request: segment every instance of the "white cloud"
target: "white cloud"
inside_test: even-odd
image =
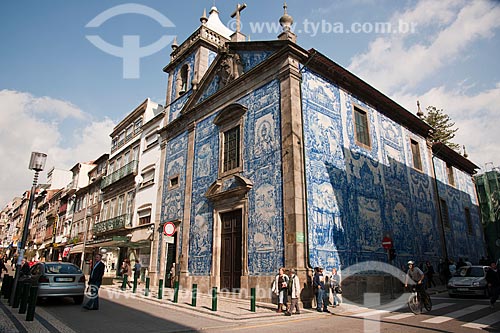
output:
[[[421,95],[407,94],[394,96],[397,101],[409,110],[416,110],[416,101],[419,100],[423,111],[425,112],[425,108],[430,105],[442,108],[451,118],[458,130],[455,137],[452,141],[465,146],[470,160],[483,169],[487,162],[492,162],[496,166],[500,166],[500,132],[497,125],[500,124],[500,114],[498,111],[498,105],[500,105],[500,82],[493,88],[472,95],[468,94],[466,90],[461,87],[450,90],[443,86],[433,88]]]
[[[405,22],[412,23],[416,26],[416,32],[405,34],[388,34],[377,38],[371,43],[367,52],[354,56],[349,69],[382,91],[389,93],[396,91],[408,91],[443,67],[448,65],[462,56],[462,52],[476,40],[491,37],[494,30],[500,26],[500,7],[491,2],[485,1],[460,2],[454,1],[428,1],[420,1],[415,7],[403,13],[397,13],[390,20],[396,27],[400,19]]]
[[[110,143],[109,135],[114,125],[111,119],[93,120],[91,116],[69,102],[47,97],[36,97],[28,93],[9,90],[0,90],[0,155],[3,159],[1,164],[0,181],[0,209],[15,196],[20,196],[23,192],[31,187],[33,172],[27,169],[32,150],[48,153],[46,170],[55,167],[63,169],[68,169],[78,162],[92,160],[109,151]],[[70,120],[76,123],[77,130],[72,134],[65,133],[65,127],[64,120]],[[46,172],[42,172],[41,181],[44,181]],[[72,146],[68,146],[68,142],[76,142]]]
[[[496,127],[500,122],[500,115],[497,111],[500,100],[500,84],[482,91],[470,93],[477,83],[464,79],[460,82],[446,82],[444,71],[463,64],[463,59],[467,57],[478,41],[494,37],[500,26],[500,7],[493,1],[459,1],[451,0],[445,1],[423,0],[403,12],[394,14],[390,20],[394,24],[400,21],[416,24],[416,33],[383,35],[373,40],[365,53],[354,55],[349,69],[411,111],[416,113],[416,101],[420,100],[423,110],[429,104],[445,110],[459,129],[453,142],[466,145],[470,160],[482,167],[488,162],[492,162],[496,166],[500,166],[500,132]],[[429,86],[428,82],[436,82],[435,76],[441,77],[445,83],[434,83]]]

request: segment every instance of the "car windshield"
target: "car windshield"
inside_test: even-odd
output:
[[[481,267],[463,267],[456,271],[455,276],[460,277],[484,277],[485,273],[483,268]]]
[[[82,273],[80,269],[77,266],[69,264],[46,264],[45,267],[45,272],[51,274],[80,274]]]

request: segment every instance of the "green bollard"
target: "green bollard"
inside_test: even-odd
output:
[[[193,284],[192,287],[192,301],[191,305],[195,307],[196,306],[197,298],[197,284]]]
[[[138,277],[136,273],[134,276],[133,289],[133,291],[131,292],[136,293],[138,282]]]
[[[29,294],[29,298],[27,311],[26,316],[26,321],[33,321],[34,319],[35,312],[35,308],[37,300],[38,287],[35,286],[31,286]]]
[[[145,292],[145,296],[149,296],[150,280],[150,279],[148,276],[146,279]]]
[[[251,288],[251,312],[256,312],[256,290],[255,288]]]
[[[15,308],[19,308],[21,296],[22,288],[22,282],[18,282],[14,296],[14,299],[12,303],[12,308],[17,309]]]
[[[127,290],[126,289],[126,287],[128,279],[128,275],[126,274],[124,274],[123,277],[121,289],[123,291]]]
[[[20,304],[19,310],[19,314],[25,314],[27,309],[27,306],[29,295],[31,284],[28,282],[24,282],[26,283],[23,283],[21,288],[22,288]]]
[[[163,279],[160,279],[159,282],[158,298],[158,299],[162,299],[163,295]]]
[[[178,303],[179,284],[178,280],[177,282],[176,280],[174,283],[174,298],[173,302],[176,303]]]
[[[213,287],[212,290],[212,311],[217,311],[217,287]]]

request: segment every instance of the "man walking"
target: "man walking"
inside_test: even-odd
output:
[[[500,292],[500,272],[497,268],[497,264],[495,262],[491,262],[490,264],[490,268],[488,270],[486,274],[486,280],[488,284],[490,299],[490,308],[494,309],[494,305],[499,296]]]
[[[99,300],[98,295],[99,289],[102,283],[102,279],[104,274],[105,266],[101,260],[102,258],[101,254],[95,254],[95,263],[90,274],[89,282],[89,286],[90,290],[89,301],[82,307],[88,310],[98,310],[99,306]]]

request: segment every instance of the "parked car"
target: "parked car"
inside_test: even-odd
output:
[[[67,262],[39,262],[32,267],[30,271],[30,276],[26,278],[26,281],[30,281],[32,285],[38,285],[38,298],[55,297],[72,297],[76,304],[80,304],[83,302],[86,285],[85,276],[78,266]]]
[[[486,279],[486,273],[489,268],[488,266],[476,266],[464,266],[457,269],[455,273],[448,282],[447,289],[450,297],[472,295],[488,297],[488,291]]]

